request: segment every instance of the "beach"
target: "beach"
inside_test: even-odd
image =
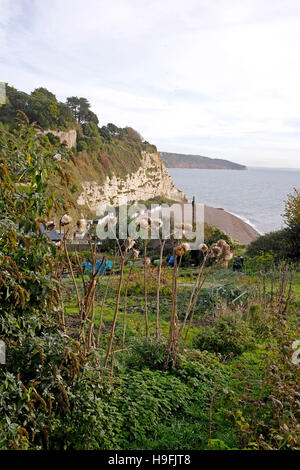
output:
[[[242,244],[248,245],[258,237],[259,233],[250,225],[238,217],[222,209],[204,205],[204,221],[209,225],[217,227],[228,235]]]

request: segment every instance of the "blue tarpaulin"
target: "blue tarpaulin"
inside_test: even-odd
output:
[[[108,272],[112,269],[113,263],[112,261],[104,261],[101,259],[100,259],[96,261],[95,268],[95,272],[98,272],[100,268],[100,274],[105,274],[103,273]],[[92,271],[92,263],[84,261],[82,264],[84,270]]]
[[[175,262],[174,257],[175,256],[171,256],[168,261],[168,262],[170,266],[174,266],[174,260]]]

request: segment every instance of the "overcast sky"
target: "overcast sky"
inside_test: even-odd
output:
[[[266,166],[300,168],[300,0],[59,0],[0,0],[0,80],[28,92],[39,86],[46,87],[62,100],[71,95],[83,96],[88,98],[102,125],[111,122],[123,127],[128,125],[137,129],[145,139],[157,145],[159,150],[189,153],[228,159],[254,166]]]

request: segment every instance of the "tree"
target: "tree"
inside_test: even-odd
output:
[[[80,97],[79,100],[79,112],[78,121],[81,123],[85,122],[87,117],[90,110],[90,104],[88,100],[86,98]]]
[[[285,210],[283,214],[283,217],[286,223],[287,227],[279,231],[269,233],[260,237],[249,245],[247,252],[248,255],[253,256],[258,255],[261,253],[273,252],[276,259],[285,259],[300,260],[300,190],[294,188],[293,193],[289,194],[285,203]]]
[[[289,194],[288,198],[285,202],[285,211],[283,215],[283,217],[288,227],[292,228],[299,224],[300,224],[300,190],[295,188],[293,188],[293,193]]]
[[[108,123],[107,126],[107,128],[110,133],[112,137],[119,137],[121,133],[121,129],[116,126],[116,125],[112,123]]]
[[[86,122],[92,122],[96,124],[97,126],[99,122],[99,120],[96,114],[94,113],[90,110],[89,110],[86,116]]]
[[[66,101],[66,105],[70,108],[76,120],[79,122],[79,98],[74,96],[70,97],[68,97]]]
[[[82,126],[83,134],[88,137],[99,137],[99,134],[97,125],[93,122],[86,122],[82,124]]]
[[[67,105],[71,110],[78,123],[82,124],[86,122],[93,122],[97,125],[99,121],[97,115],[90,110],[90,104],[88,100],[86,98],[82,97],[79,98],[75,96],[72,96],[67,98],[66,103]]]
[[[70,124],[75,124],[76,120],[71,110],[65,103],[59,102],[58,105],[59,109],[59,113],[58,126],[61,127],[69,127]]]
[[[28,108],[30,100],[30,96],[23,92],[21,92],[14,88],[6,84],[6,103],[0,109],[0,121],[7,123],[12,127],[16,127],[16,111],[19,109],[27,113]]]
[[[31,93],[31,99],[26,113],[31,122],[36,122],[45,129],[50,129],[57,126],[59,115],[59,109],[58,104],[56,100],[54,101],[42,93],[36,92]]]
[[[57,99],[55,95],[51,92],[45,88],[41,87],[37,88],[31,93],[32,96],[39,95],[44,95],[45,97],[51,101],[56,102],[57,102]]]
[[[292,193],[288,195],[288,198],[285,202],[285,211],[283,216],[288,227],[289,242],[292,248],[290,258],[300,260],[300,190],[295,188],[294,188]]]
[[[110,140],[111,142],[111,135],[109,130],[107,126],[103,126],[100,128],[98,128],[99,133],[105,140],[109,142]]]
[[[137,131],[131,127],[126,127],[125,129],[129,138],[132,140],[139,142],[142,142],[142,136],[140,135],[138,131]]]
[[[75,119],[71,111],[67,105],[57,101],[56,96],[45,88],[41,87],[34,90],[30,95],[7,85],[6,87],[7,101],[5,105],[0,108],[0,121],[8,124],[10,128],[16,128],[17,124],[16,118],[18,110],[23,111],[27,116],[31,122],[36,122],[45,129],[69,128],[71,123],[75,123]]]

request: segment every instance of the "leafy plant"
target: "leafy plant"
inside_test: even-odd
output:
[[[238,355],[247,350],[255,347],[255,340],[252,332],[247,323],[240,318],[237,314],[232,313],[230,314],[222,315],[216,320],[214,325],[212,326],[201,327],[199,332],[194,339],[194,346],[202,350],[221,353],[226,355],[231,353]]]
[[[126,357],[126,363],[129,368],[134,368],[141,369],[145,367],[150,368],[148,369],[158,370],[163,368],[166,350],[166,345],[163,341],[158,341],[155,339],[147,340],[143,338],[139,339],[136,339],[130,343],[129,347],[130,347],[128,355]]]

